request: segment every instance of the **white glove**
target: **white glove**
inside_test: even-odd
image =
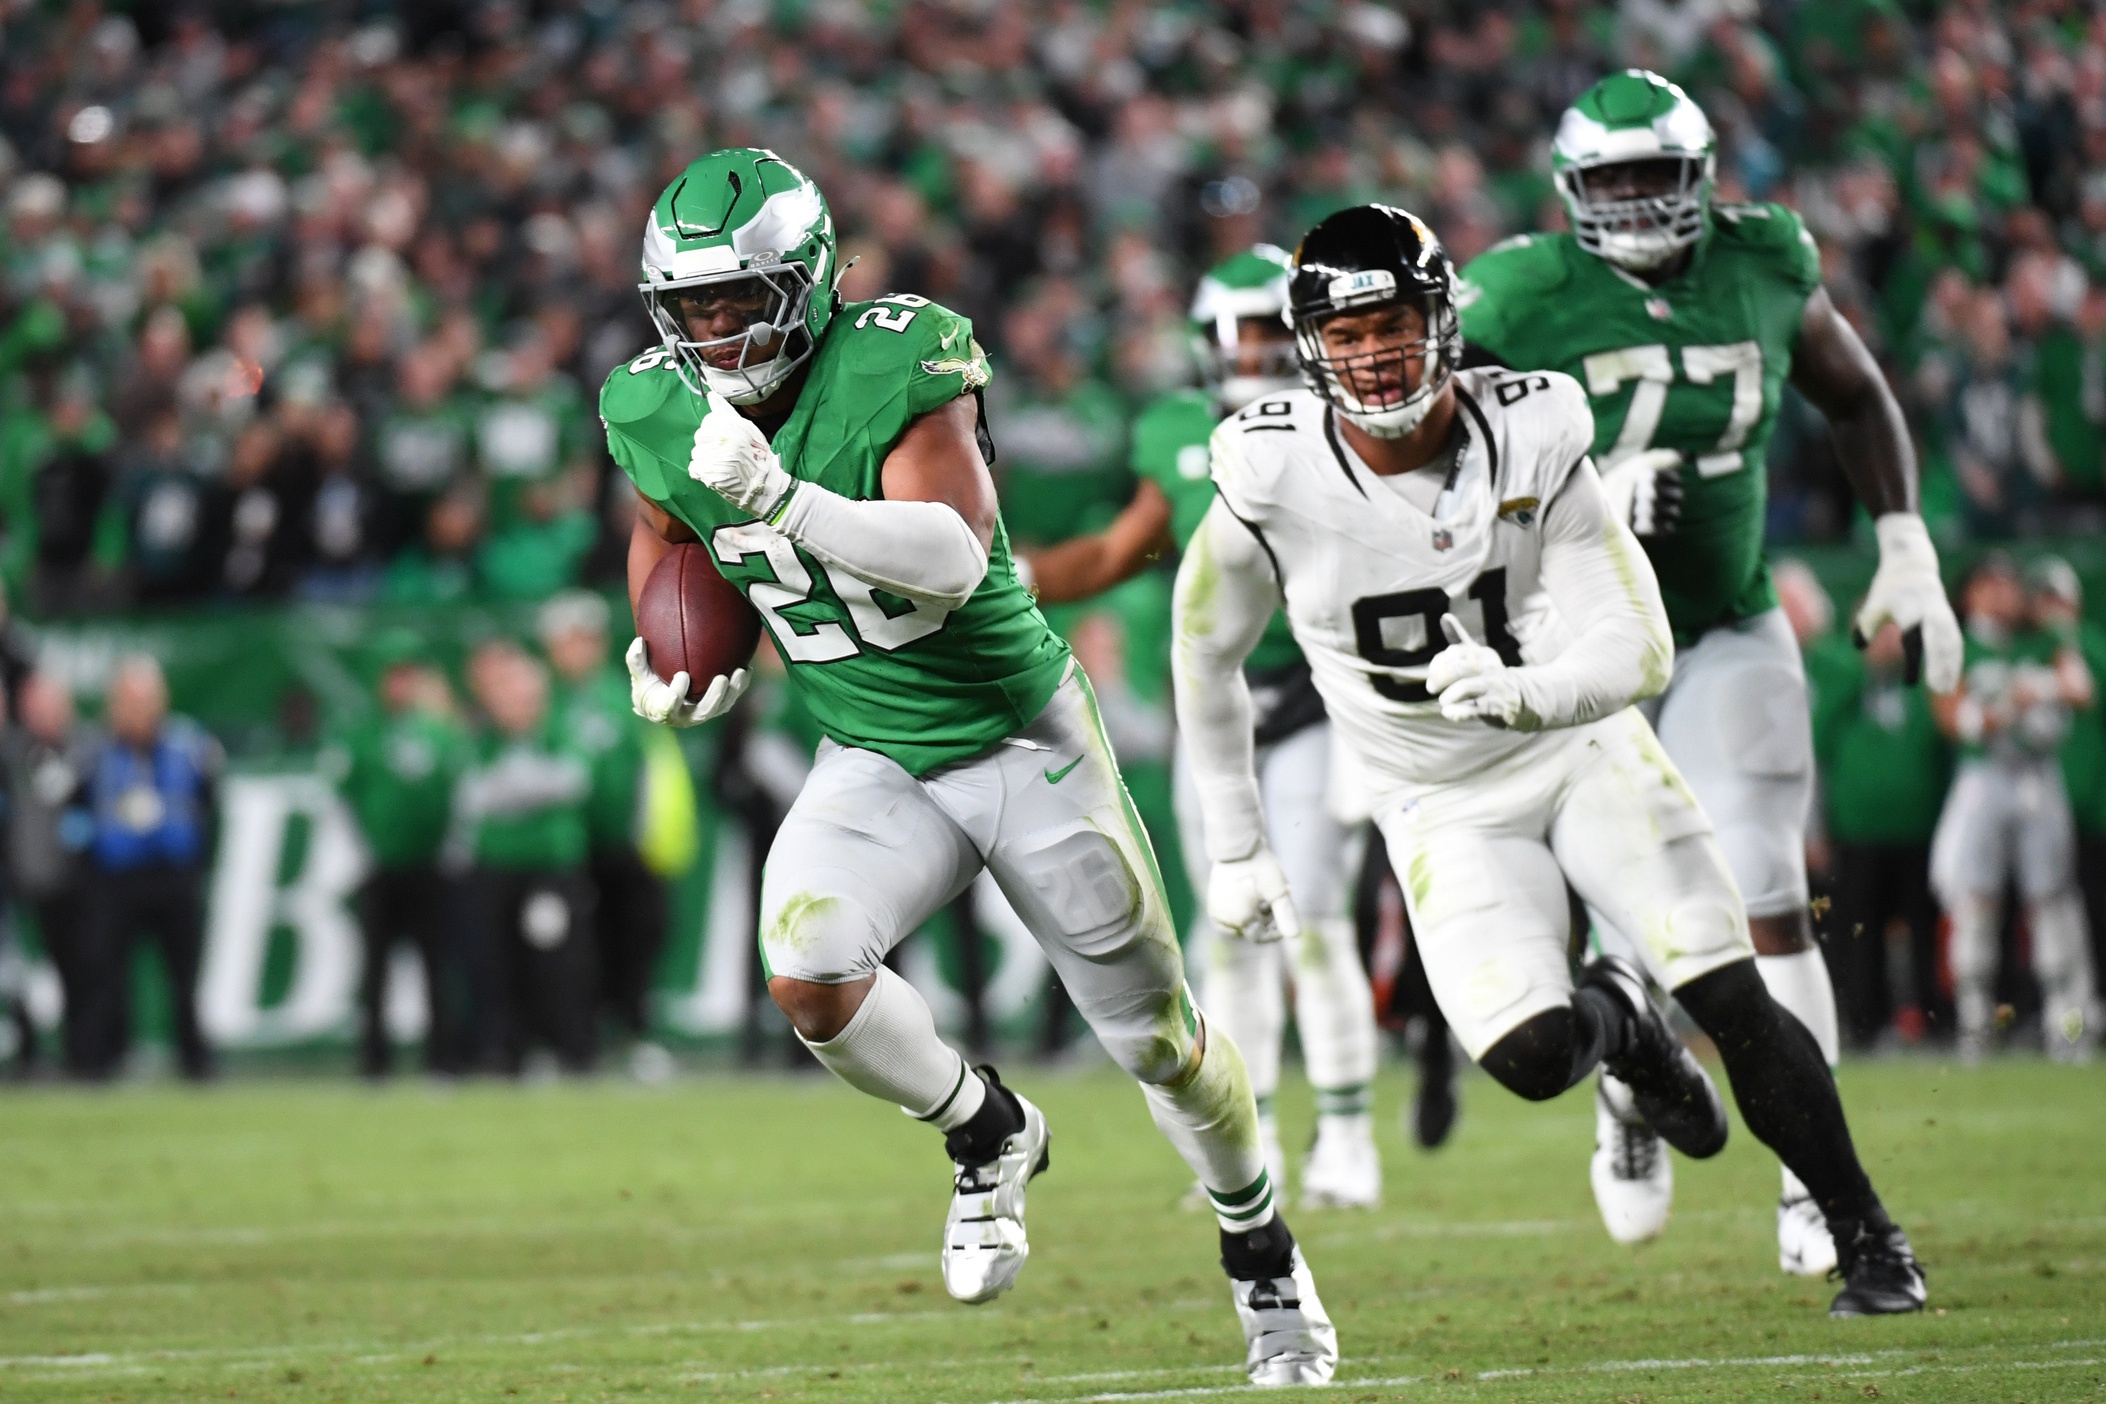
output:
[[[1246,858],[1214,864],[1208,883],[1207,908],[1209,917],[1236,938],[1259,943],[1271,943],[1300,935],[1301,923],[1291,897],[1286,876],[1272,852],[1262,844]]]
[[[749,684],[749,670],[741,667],[728,676],[717,676],[698,700],[687,699],[691,681],[686,671],[677,672],[670,682],[658,678],[649,665],[647,647],[641,636],[634,639],[625,656],[631,680],[632,708],[636,714],[651,722],[678,728],[692,727],[727,713],[743,694]]]
[[[1952,693],[1960,683],[1963,654],[1962,632],[1940,577],[1936,552],[1920,516],[1902,511],[1879,516],[1874,525],[1879,547],[1879,565],[1853,624],[1853,640],[1862,650],[1889,620],[1902,629],[1905,655],[1904,681],[1913,684],[1921,678],[1933,693]]]
[[[714,490],[726,500],[757,519],[765,520],[782,505],[797,485],[757,425],[713,391],[708,395],[709,409],[695,432],[688,470],[690,477]]]
[[[1429,665],[1425,685],[1429,693],[1440,701],[1443,718],[1455,722],[1482,720],[1495,727],[1534,730],[1534,718],[1524,702],[1522,681],[1494,649],[1474,642],[1455,615],[1444,614],[1440,624],[1450,643]]]
[[[1630,527],[1635,535],[1646,538],[1670,535],[1678,525],[1684,499],[1680,473],[1683,458],[1678,450],[1658,448],[1632,453],[1604,464],[1600,472],[1603,494],[1610,514]]]

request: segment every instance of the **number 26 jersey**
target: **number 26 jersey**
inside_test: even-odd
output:
[[[1529,744],[1532,734],[1447,721],[1424,686],[1427,666],[1447,644],[1440,617],[1452,612],[1476,640],[1497,650],[1509,667],[1548,662],[1570,637],[1543,587],[1541,565],[1546,511],[1589,453],[1594,429],[1585,394],[1570,376],[1468,369],[1455,375],[1459,445],[1448,482],[1431,511],[1423,510],[1366,467],[1346,444],[1331,406],[1307,389],[1261,399],[1220,424],[1209,445],[1220,500],[1260,541],[1282,586],[1287,616],[1335,727],[1365,769],[1371,794],[1409,785],[1457,780]],[[1632,569],[1647,569],[1634,551]]]

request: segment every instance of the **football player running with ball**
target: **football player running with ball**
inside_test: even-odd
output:
[[[1634,703],[1666,685],[1673,647],[1658,584],[1630,528],[1611,510],[1590,457],[1594,425],[1583,390],[1562,373],[1455,370],[1462,348],[1452,270],[1435,237],[1414,215],[1366,205],[1326,218],[1300,244],[1290,292],[1299,354],[1313,389],[1259,399],[1215,430],[1210,453],[1218,494],[1182,562],[1175,597],[1176,705],[1204,806],[1215,915],[1240,928],[1264,923],[1285,894],[1269,855],[1251,759],[1250,702],[1240,665],[1282,602],[1335,727],[1371,794],[1432,988],[1462,1045],[1497,1081],[1530,1100],[1551,1099],[1604,1065],[1631,1089],[1637,1113],[1685,1155],[1711,1156],[1724,1146],[1728,1125],[1717,1092],[1649,997],[1647,974],[1667,988],[1718,1046],[1745,1123],[1809,1186],[1842,1250],[1836,1316],[1920,1310],[1925,1286],[1905,1235],[1886,1214],[1857,1156],[1830,1071],[1812,1037],[1771,998],[1758,974],[1743,908],[1709,822]],[[1567,886],[1638,942],[1635,959],[1606,953],[1571,978]]]
[[[1372,1126],[1372,1085],[1379,1050],[1372,996],[1349,915],[1349,836],[1330,808],[1331,739],[1322,704],[1284,618],[1276,615],[1245,665],[1256,706],[1253,730],[1269,840],[1295,898],[1279,929],[1269,926],[1250,940],[1229,937],[1211,919],[1195,922],[1193,957],[1203,964],[1202,1002],[1244,1054],[1258,1103],[1261,1135],[1275,1184],[1283,1187],[1284,1160],[1273,1112],[1285,1029],[1285,987],[1292,971],[1296,1025],[1318,1108],[1316,1137],[1300,1173],[1303,1206],[1372,1207],[1380,1202],[1383,1178]],[[1198,283],[1191,324],[1206,386],[1164,393],[1145,409],[1134,427],[1132,463],[1141,484],[1129,504],[1104,530],[1031,553],[1027,562],[1040,601],[1059,604],[1096,595],[1148,568],[1173,546],[1182,551],[1214,496],[1205,446],[1219,420],[1254,400],[1301,384],[1286,309],[1290,260],[1283,250],[1260,244],[1217,265]],[[1184,854],[1196,891],[1207,891],[1205,848],[1186,762],[1177,764],[1177,809]]]
[[[845,1082],[938,1128],[956,1169],[941,1258],[947,1290],[965,1303],[989,1302],[1013,1284],[1026,1259],[1025,1187],[1048,1163],[1049,1128],[1039,1109],[944,1043],[916,990],[882,964],[887,952],[987,868],[1028,925],[1107,1052],[1140,1082],[1154,1120],[1210,1192],[1254,1383],[1324,1383],[1336,1365],[1336,1340],[1299,1249],[1276,1210],[1259,1143],[1255,1103],[1238,1049],[1191,1002],[1151,850],[1128,801],[1086,679],[1017,581],[987,466],[993,450],[978,415],[989,368],[966,320],[915,295],[842,305],[834,224],[817,187],[771,151],[719,150],[689,166],[657,200],[644,234],[641,290],[665,344],[612,373],[600,398],[610,449],[643,498],[628,560],[632,597],[674,543],[697,542],[762,615],[800,696],[829,737],[768,854],[759,935],[770,992],[814,1055]],[[639,639],[629,650],[635,708],[652,721],[688,727],[725,712],[747,677],[658,679]]]
[[[1908,680],[1948,693],[1958,682],[1962,642],[1916,502],[1916,462],[1901,412],[1871,355],[1822,288],[1817,250],[1796,214],[1781,206],[1713,202],[1714,135],[1705,114],[1674,84],[1636,69],[1600,80],[1564,114],[1554,142],[1554,175],[1575,232],[1517,237],[1463,269],[1461,326],[1473,354],[1516,369],[1563,371],[1584,386],[1596,418],[1593,445],[1609,510],[1637,534],[1657,576],[1678,651],[1668,688],[1648,710],[1660,739],[1716,828],[1717,843],[1743,896],[1763,983],[1815,1038],[1831,1066],[1839,1054],[1834,994],[1811,928],[1803,839],[1814,776],[1807,690],[1797,645],[1777,601],[1763,553],[1767,450],[1786,380],[1830,418],[1844,472],[1875,522],[1880,563],[1853,631],[1861,648],[1890,619],[1905,632]],[[1643,1241],[1664,1229],[1673,1192],[1670,1161],[1613,1074],[1599,1081],[1592,1186],[1607,1228],[1621,1242]],[[1777,1214],[1781,1266],[1787,1271],[1819,1276],[1837,1262],[1816,1202],[1787,1165]],[[1606,948],[1631,953],[1643,937],[1596,908],[1596,937]]]

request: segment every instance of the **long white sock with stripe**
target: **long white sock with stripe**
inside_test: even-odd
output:
[[[970,1070],[962,1055],[939,1038],[928,1006],[911,984],[888,968],[879,967],[875,983],[856,1014],[834,1039],[821,1043],[804,1042],[822,1064],[848,1084],[872,1096],[899,1104],[907,1114],[947,1132],[968,1121],[983,1103],[987,1085]]]
[[[1364,1119],[1372,1109],[1372,1085],[1378,1059],[1378,1037],[1369,982],[1362,966],[1351,922],[1339,917],[1310,920],[1295,950],[1296,1023],[1309,1079],[1315,1091],[1320,1131],[1326,1118]]]
[[[1199,1063],[1164,1085],[1141,1084],[1155,1123],[1195,1173],[1209,1197],[1222,1229],[1244,1233],[1271,1221],[1275,1215],[1274,1194],[1259,1135],[1256,1105],[1243,1059],[1233,1040],[1217,1027],[1203,1023],[1204,1051]]]

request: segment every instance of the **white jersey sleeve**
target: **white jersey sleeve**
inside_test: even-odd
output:
[[[1536,656],[1545,658],[1516,670],[1529,710],[1543,726],[1572,726],[1604,717],[1665,688],[1673,656],[1672,636],[1656,579],[1634,534],[1608,507],[1593,463],[1583,458],[1544,510],[1541,567],[1544,597],[1551,601],[1564,627],[1556,653],[1540,646]]]
[[[1183,553],[1173,598],[1172,657],[1176,711],[1203,816],[1208,859],[1228,863],[1248,856],[1265,842],[1263,807],[1255,772],[1251,695],[1241,666],[1281,604],[1274,564],[1255,533],[1236,516],[1224,497],[1217,495]]]

